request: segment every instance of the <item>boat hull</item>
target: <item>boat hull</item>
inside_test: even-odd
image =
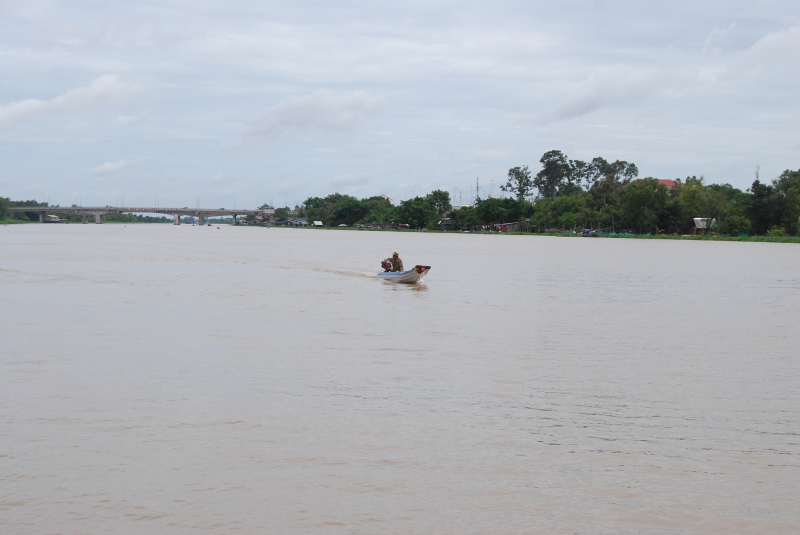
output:
[[[431,266],[424,266],[417,265],[413,269],[402,272],[386,272],[380,273],[376,276],[382,280],[397,283],[413,284],[418,282],[431,268]]]

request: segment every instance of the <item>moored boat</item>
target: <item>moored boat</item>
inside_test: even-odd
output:
[[[431,268],[431,266],[426,266],[416,265],[413,269],[402,272],[384,272],[377,275],[379,279],[392,282],[403,283],[417,283]]]

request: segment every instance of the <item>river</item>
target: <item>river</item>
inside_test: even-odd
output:
[[[799,533],[800,529],[800,246],[793,244],[676,241],[151,225],[29,225],[0,226],[0,531],[5,534],[226,534],[297,533],[430,534],[534,533],[663,534]],[[376,280],[380,260],[397,250],[407,269],[418,263],[433,266],[422,285],[402,286]]]

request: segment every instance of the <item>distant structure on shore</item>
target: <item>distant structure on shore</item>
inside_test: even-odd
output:
[[[663,185],[665,186],[669,189],[673,188],[677,185],[675,181],[674,180],[666,179],[657,179],[659,185]],[[635,182],[640,182],[646,179],[636,179]]]
[[[48,214],[66,214],[82,216],[82,223],[87,224],[89,216],[95,216],[95,224],[102,224],[104,215],[115,213],[138,214],[161,214],[173,216],[175,225],[181,225],[180,217],[185,216],[196,217],[200,225],[205,224],[208,218],[216,216],[231,216],[233,225],[237,225],[237,216],[252,216],[259,224],[274,213],[274,209],[268,208],[261,210],[230,210],[223,208],[216,209],[204,208],[197,208],[191,209],[187,207],[179,208],[141,207],[70,207],[48,206],[19,206],[7,208],[11,211],[33,212],[38,213],[40,222],[60,222],[59,218]]]

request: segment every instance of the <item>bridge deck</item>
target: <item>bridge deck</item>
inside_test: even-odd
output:
[[[187,216],[197,216],[242,215],[271,214],[273,210],[250,210],[238,209],[234,210],[219,208],[221,209],[199,208],[192,209],[186,208],[164,208],[142,207],[67,207],[49,206],[45,207],[39,206],[8,207],[10,211],[40,212],[59,214],[90,215],[112,213],[157,214]]]

